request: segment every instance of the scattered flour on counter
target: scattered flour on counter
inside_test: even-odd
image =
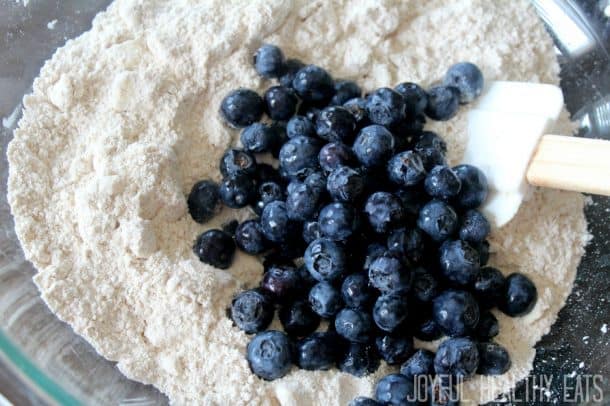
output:
[[[47,28],[50,30],[54,30],[56,25],[58,21],[59,20],[55,19],[47,23]]]
[[[220,101],[229,90],[240,86],[263,90],[272,83],[259,79],[251,65],[251,56],[264,40],[281,46],[287,55],[326,67],[335,77],[356,79],[366,90],[410,80],[430,86],[453,62],[469,60],[480,66],[487,80],[511,80],[558,83],[558,66],[550,39],[527,1],[441,0],[274,1],[176,0],[118,0],[96,17],[91,30],[59,49],[43,68],[31,94],[24,98],[25,112],[7,152],[10,164],[9,200],[25,255],[40,270],[34,279],[49,307],[131,379],[154,384],[176,404],[344,405],[356,395],[370,395],[376,379],[390,369],[384,366],[375,375],[360,379],[340,372],[293,371],[279,381],[263,382],[250,373],[243,353],[249,337],[234,328],[224,313],[237,289],[256,285],[262,270],[257,260],[240,254],[231,270],[221,271],[200,263],[191,253],[192,241],[204,228],[189,218],[184,197],[194,182],[207,177],[218,179],[217,163],[224,149],[236,141],[237,132],[224,127],[217,114]],[[548,332],[570,291],[588,236],[583,212],[584,198],[579,194],[537,189],[511,223],[491,235],[492,263],[506,273],[520,271],[532,277],[540,297],[532,313],[514,320],[497,313],[501,328],[497,341],[509,350],[513,365],[506,375],[473,379],[464,386],[464,404],[487,401],[510,389],[531,370],[535,343]],[[459,162],[465,146],[466,106],[454,120],[429,125],[447,139],[452,165]],[[229,218],[246,218],[247,211],[226,211],[210,227]],[[572,128],[565,111],[557,129],[568,134]]]

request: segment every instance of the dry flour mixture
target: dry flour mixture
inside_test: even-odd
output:
[[[238,288],[254,286],[263,268],[255,259],[241,255],[228,272],[203,265],[191,252],[192,239],[204,229],[187,214],[185,195],[198,179],[219,176],[216,168],[221,153],[236,140],[237,132],[223,125],[217,111],[228,90],[242,86],[262,91],[269,86],[251,67],[252,53],[264,42],[276,43],[290,56],[327,68],[336,77],[355,79],[367,89],[410,81],[429,85],[457,61],[470,60],[482,68],[486,79],[558,83],[558,68],[551,40],[527,1],[442,0],[272,1],[118,0],[95,18],[92,29],[59,49],[43,68],[31,94],[24,98],[25,111],[8,151],[10,164],[9,199],[25,255],[40,270],[35,280],[47,305],[131,379],[154,384],[176,404],[283,405],[344,405],[357,395],[370,395],[376,378],[389,370],[381,367],[375,376],[359,379],[336,371],[324,372],[295,371],[275,382],[262,382],[249,371],[244,355],[247,336],[234,327],[224,312]],[[550,329],[570,290],[587,238],[582,195],[538,189],[509,225],[492,234],[492,263],[507,274],[518,270],[533,278],[540,296],[534,310],[525,317],[511,319],[497,313],[501,333],[496,340],[510,351],[513,363],[509,373],[491,378],[478,376],[466,384],[463,398],[477,403],[492,399],[529,373],[534,356],[534,344]],[[450,164],[459,163],[465,140],[465,108],[454,120],[429,126],[447,139]],[[215,222],[249,216],[248,211],[225,211]],[[569,134],[571,127],[565,113],[558,131]]]

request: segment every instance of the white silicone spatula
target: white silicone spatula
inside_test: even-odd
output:
[[[560,89],[554,85],[514,82],[491,82],[468,117],[468,143],[463,162],[479,167],[486,175],[489,182],[490,194],[482,209],[494,227],[502,227],[515,215],[530,185],[605,195],[610,195],[610,141],[596,140],[549,134],[563,107],[563,97]]]

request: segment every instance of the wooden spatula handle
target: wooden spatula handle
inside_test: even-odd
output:
[[[544,135],[541,140],[528,167],[527,179],[530,184],[543,187],[589,193],[610,196],[610,141],[555,135]]]

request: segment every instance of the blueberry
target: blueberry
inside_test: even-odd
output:
[[[381,329],[388,332],[392,332],[402,323],[406,320],[408,313],[408,306],[406,297],[400,294],[392,293],[390,294],[384,294],[377,299],[373,308],[373,318],[377,326]]]
[[[329,105],[334,106],[340,106],[349,100],[360,97],[362,93],[362,91],[358,84],[352,81],[346,80],[339,80],[335,82],[335,94],[330,101]]]
[[[271,131],[274,133],[273,142],[271,146],[271,154],[274,158],[278,159],[281,148],[288,138],[286,132],[286,121],[273,121],[269,126]]]
[[[427,93],[419,85],[409,82],[405,82],[396,86],[394,90],[402,96],[405,102],[407,116],[414,117],[423,113],[427,105]]]
[[[468,210],[461,216],[461,225],[459,231],[459,238],[468,242],[476,244],[484,241],[490,233],[491,228],[489,223],[483,214],[476,210]]]
[[[460,165],[453,168],[455,172],[461,180],[461,189],[459,195],[453,200],[458,207],[464,209],[474,209],[480,206],[485,200],[488,194],[488,185],[487,178],[480,169],[470,165]]]
[[[413,380],[406,377],[400,374],[394,373],[384,377],[378,381],[375,391],[375,397],[377,401],[383,403],[384,405],[409,406],[415,406],[419,405]]]
[[[459,95],[460,103],[467,103],[471,102],[479,96],[483,90],[484,82],[483,75],[479,68],[474,64],[469,62],[462,62],[453,65],[449,68],[444,79],[444,84],[448,86],[452,86],[458,89]]]
[[[365,205],[364,211],[373,230],[379,233],[388,233],[391,229],[400,227],[404,220],[405,214],[400,201],[395,195],[385,192],[376,192],[369,197]]]
[[[328,141],[332,141],[349,142],[353,140],[354,133],[356,129],[356,121],[352,114],[346,109],[340,106],[331,106],[322,110],[319,115],[316,122],[316,132],[319,137]]]
[[[443,274],[450,281],[463,286],[471,285],[475,281],[479,274],[480,270],[480,260],[479,253],[467,243],[461,240],[447,240],[440,248],[440,267]]]
[[[356,120],[357,124],[360,126],[370,123],[366,109],[367,100],[363,98],[357,97],[358,98],[353,98],[347,101],[343,105],[343,107],[350,111]]]
[[[299,290],[305,292],[306,297],[309,291],[317,282],[311,275],[308,270],[305,264],[301,264],[297,269],[301,283],[302,284]]]
[[[304,254],[304,261],[309,271],[314,278],[319,281],[334,281],[342,277],[346,271],[347,259],[343,246],[338,243],[328,239],[323,238],[312,241],[308,246]]]
[[[525,275],[518,273],[513,273],[506,278],[505,288],[502,297],[498,306],[502,312],[512,317],[517,317],[522,316],[530,312],[533,308],[537,300],[537,289],[531,280]]]
[[[439,376],[428,386],[429,406],[459,406],[460,402],[459,391],[452,384],[451,379],[447,379],[444,377]]]
[[[326,187],[331,196],[335,201],[344,202],[355,202],[361,197],[365,190],[365,180],[361,172],[343,165],[336,168],[329,174]]]
[[[262,98],[254,91],[247,89],[239,89],[231,91],[222,101],[220,112],[225,121],[231,126],[237,128],[243,128],[255,122],[259,121],[264,111],[264,103]]]
[[[446,375],[458,378],[462,378],[466,379],[472,376],[476,372],[479,362],[479,355],[476,343],[468,338],[449,338],[440,344],[435,356],[434,365],[436,374],[441,375]]]
[[[369,95],[368,94],[366,108],[369,119],[375,124],[386,126],[391,126],[396,124],[405,119],[406,115],[406,108],[405,101],[400,93],[390,88],[379,88]]]
[[[498,305],[503,295],[504,291],[506,278],[503,275],[498,269],[491,267],[482,267],[475,280],[473,286],[473,291],[482,305],[489,307],[494,307]]]
[[[321,147],[320,142],[316,139],[310,137],[298,136],[289,139],[281,148],[279,155],[280,171],[284,177],[302,179],[319,169],[318,155]]]
[[[370,374],[376,371],[379,366],[379,357],[373,346],[368,344],[354,343],[349,343],[345,352],[338,363],[339,370],[357,377],[362,377]]]
[[[296,363],[301,369],[308,370],[328,370],[334,365],[337,359],[337,349],[336,341],[332,334],[321,332],[313,334],[298,341],[296,345]]]
[[[413,186],[425,179],[426,173],[421,157],[416,152],[410,151],[404,151],[392,157],[388,163],[387,170],[389,179],[396,184],[403,187]]]
[[[217,212],[219,208],[220,199],[219,192],[219,185],[210,180],[203,180],[194,184],[188,197],[187,202],[189,212],[194,221],[203,224],[212,218]]]
[[[428,174],[424,183],[426,192],[431,196],[435,198],[447,200],[455,196],[459,193],[461,186],[461,182],[456,173],[450,168],[440,165],[436,165]]]
[[[358,224],[358,220],[353,207],[352,207],[345,203],[332,203],[322,208],[319,214],[318,220],[321,233],[326,238],[337,241],[345,241],[357,230]]]
[[[232,236],[233,237],[235,237],[235,233],[239,225],[239,223],[236,219],[232,219],[222,223],[221,228],[224,232]]]
[[[342,166],[353,166],[356,161],[353,151],[347,145],[340,142],[331,142],[322,147],[319,154],[319,163],[323,170],[330,172]]]
[[[263,96],[266,104],[266,111],[270,118],[274,120],[288,120],[295,114],[298,102],[298,98],[293,89],[281,86],[274,86],[267,89]]]
[[[264,207],[269,203],[275,201],[282,201],[285,197],[284,190],[278,183],[274,182],[263,182],[258,188],[258,198],[253,207],[254,211],[258,214],[262,214]]]
[[[349,406],[382,406],[380,403],[370,398],[360,396],[352,400],[348,405]]]
[[[274,298],[282,300],[289,299],[300,287],[300,277],[295,267],[278,265],[270,268],[264,273],[261,283],[261,287],[266,291],[273,295]]]
[[[287,240],[294,226],[288,215],[286,204],[280,201],[274,201],[267,204],[264,208],[260,219],[261,227],[264,236],[270,241],[279,243]]]
[[[270,126],[266,124],[257,122],[250,125],[243,130],[240,137],[241,142],[245,150],[250,152],[259,153],[270,152],[277,143],[276,131]]]
[[[235,241],[238,247],[243,251],[249,254],[255,255],[263,252],[268,248],[268,244],[262,232],[260,224],[258,220],[247,220],[239,225],[235,231]]]
[[[411,378],[423,375],[430,376],[434,375],[434,353],[424,349],[419,349],[402,364],[400,369],[400,373],[408,378]]]
[[[326,192],[326,185],[327,181],[326,177],[322,171],[317,171],[312,173],[306,177],[304,183],[306,184],[311,188],[317,193],[320,193],[323,197]]]
[[[423,234],[419,229],[411,228],[401,228],[391,232],[387,240],[387,246],[389,251],[404,261],[416,263],[422,259],[424,252],[424,238]]]
[[[442,337],[443,334],[439,327],[433,319],[425,319],[419,321],[415,326],[414,332],[414,336],[419,339],[423,341],[433,341]]]
[[[236,175],[225,179],[220,183],[219,192],[221,199],[225,205],[231,208],[243,208],[253,201],[256,195],[256,186],[254,181],[248,175]]]
[[[282,184],[283,180],[280,175],[278,170],[272,166],[268,164],[264,163],[257,163],[255,178],[258,185],[260,185],[266,182],[273,182],[278,184]]]
[[[405,212],[408,216],[416,218],[419,212],[424,205],[428,199],[424,192],[417,189],[410,188],[408,189],[401,189],[397,190],[394,194],[400,201]]]
[[[241,292],[233,299],[231,309],[231,318],[240,329],[249,334],[259,332],[267,328],[273,319],[274,311],[273,301],[266,293],[259,289],[252,289]]]
[[[317,212],[319,207],[320,193],[306,184],[299,182],[291,182],[291,186],[286,201],[286,207],[289,219],[300,221],[312,220]]]
[[[399,292],[405,292],[409,290],[411,282],[411,276],[410,272],[399,259],[389,253],[386,253],[376,258],[371,264],[368,269],[368,275],[370,284],[377,289],[384,293]]]
[[[231,236],[223,231],[215,229],[212,229],[204,232],[196,238],[193,248],[193,252],[197,255],[201,262],[205,263],[220,269],[226,269],[230,267],[235,253],[235,245]]]
[[[505,373],[510,369],[511,361],[509,354],[505,348],[493,342],[484,342],[478,343],[479,363],[477,373],[481,375],[501,375]]]
[[[303,224],[302,235],[303,241],[308,244],[317,239],[321,238],[322,236],[319,225],[318,221],[305,221]]]
[[[253,60],[255,68],[258,74],[266,78],[274,78],[278,77],[282,74],[284,66],[284,57],[283,53],[279,47],[269,44],[265,44],[256,51]]]
[[[414,270],[413,273],[411,291],[411,296],[421,302],[431,302],[440,292],[440,287],[438,282],[434,276],[423,268],[419,267]]]
[[[445,165],[446,163],[445,156],[447,149],[446,143],[440,136],[433,132],[424,130],[415,144],[413,149],[421,156],[424,167],[428,172],[438,165]]]
[[[297,115],[304,116],[308,119],[313,123],[315,123],[321,111],[321,107],[320,105],[324,102],[310,102],[302,101],[299,106],[297,111]]]
[[[477,339],[485,341],[491,339],[499,334],[499,326],[497,318],[489,311],[485,311],[481,313],[480,318],[475,331],[475,335]]]
[[[245,151],[237,149],[228,149],[222,157],[219,165],[220,171],[225,178],[240,175],[254,175],[256,172],[256,160],[251,154]]]
[[[295,75],[293,82],[293,87],[299,96],[306,102],[319,102],[328,100],[334,95],[335,91],[333,80],[326,70],[314,65],[309,65],[300,69]]]
[[[377,349],[382,359],[383,359],[390,365],[395,365],[406,361],[413,351],[413,339],[410,337],[402,337],[387,335],[377,337],[375,341]]]
[[[284,64],[284,65],[280,78],[279,76],[279,81],[280,85],[285,87],[292,88],[294,78],[296,74],[299,70],[306,65],[298,59],[287,59]]]
[[[434,120],[441,121],[446,121],[454,117],[458,111],[460,94],[457,88],[450,86],[436,86],[429,89],[427,93],[428,102],[425,111],[427,116]]]
[[[371,125],[362,129],[359,133],[353,145],[353,150],[360,163],[366,167],[383,166],[391,156],[394,148],[394,138],[391,132],[381,125]]]
[[[372,302],[374,298],[374,294],[369,285],[368,277],[363,273],[356,273],[348,276],[344,279],[341,288],[341,295],[344,302],[347,307],[358,309],[368,308],[368,307]]]
[[[313,123],[308,117],[298,115],[294,116],[288,121],[286,131],[287,129],[287,137],[292,138],[299,136],[314,137],[316,136],[315,127]]]
[[[252,372],[262,379],[269,380],[277,379],[286,375],[289,371],[291,367],[292,353],[292,345],[288,337],[282,332],[272,330],[259,333],[251,340],[247,347],[247,359]]]
[[[318,315],[312,311],[308,303],[301,300],[297,300],[282,307],[279,312],[279,318],[285,332],[291,336],[302,337],[314,332],[319,325],[320,319]]]
[[[334,324],[336,332],[341,336],[351,342],[364,343],[368,342],[371,338],[373,326],[372,319],[369,312],[356,309],[348,308],[343,308],[336,316]]]
[[[456,232],[458,225],[458,217],[455,211],[445,202],[437,200],[432,200],[421,208],[417,221],[418,227],[431,237],[435,241],[439,242],[443,241],[454,234]]]
[[[479,307],[475,299],[470,293],[463,291],[450,289],[445,291],[435,298],[433,304],[433,311],[434,319],[437,324],[446,335],[454,337],[468,335],[472,333],[480,318]]]
[[[385,254],[387,250],[385,245],[378,243],[372,243],[367,246],[363,265],[363,269],[367,271],[367,273],[371,265],[376,259]]]
[[[329,282],[319,282],[311,288],[308,298],[311,308],[315,313],[324,318],[330,318],[336,315],[340,311],[343,306],[340,294]]]

